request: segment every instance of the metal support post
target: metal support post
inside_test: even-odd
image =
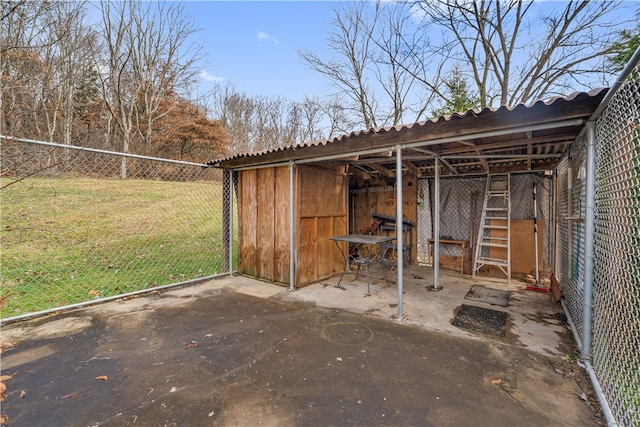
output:
[[[434,225],[433,223],[434,234],[433,269],[434,273],[434,289],[438,289],[439,285],[439,265],[440,243],[440,161],[435,157],[435,166],[434,199]]]
[[[401,321],[403,318],[403,277],[404,255],[402,248],[403,248],[403,203],[402,154],[402,150],[401,146],[397,146],[396,149],[396,234],[397,256],[397,275],[398,297],[398,313],[397,318]]]
[[[584,283],[582,340],[581,355],[583,359],[589,359],[591,354],[592,324],[593,276],[594,241],[595,219],[595,123],[590,121],[587,125],[586,179],[585,184],[586,188],[585,215],[585,244],[584,267]]]
[[[234,271],[233,266],[233,241],[234,237],[233,228],[233,218],[234,208],[233,204],[234,184],[234,174],[236,173],[229,169],[228,175],[228,186],[229,190],[228,197],[229,213],[228,211],[229,219],[228,223],[229,227],[228,234],[229,240],[228,244],[229,248],[229,272],[232,276]]]

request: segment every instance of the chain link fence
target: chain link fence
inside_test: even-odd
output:
[[[0,140],[1,262],[0,315],[3,321],[18,319],[30,314],[169,285],[193,282],[228,272],[235,268],[237,225],[234,216],[230,173],[196,164],[31,141],[4,138]]]
[[[469,241],[469,255],[474,253],[479,226],[481,219],[487,177],[452,178],[446,177],[440,179],[440,237]],[[511,220],[534,220],[533,183],[537,185],[538,220],[545,236],[551,236],[553,228],[550,199],[550,178],[532,173],[515,173],[510,176]],[[419,179],[418,188],[418,220],[417,257],[419,263],[430,265],[432,260],[428,260],[427,240],[433,237],[433,224],[431,215],[433,200],[434,179]],[[551,266],[551,239],[545,238],[548,244],[543,247],[543,259],[539,261],[546,266]],[[460,247],[444,245],[439,249],[442,255],[460,256]]]
[[[595,131],[595,186],[593,276],[591,315],[591,350],[589,361],[615,422],[625,426],[640,426],[640,77],[640,69],[637,64],[635,70],[615,94],[596,122]],[[576,142],[568,157],[564,159],[557,169],[558,209],[556,273],[563,286],[564,302],[578,341],[585,340],[585,299],[585,231],[586,199],[585,170],[587,161],[586,136]]]

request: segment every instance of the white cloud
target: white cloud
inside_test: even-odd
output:
[[[274,36],[267,33],[262,32],[258,31],[257,36],[258,40],[262,41],[265,40],[269,40],[276,44],[278,44],[280,43],[278,39]]]
[[[202,70],[199,75],[201,80],[204,81],[215,82],[219,82],[225,80],[225,78],[223,77],[215,76],[211,74],[205,70]]]

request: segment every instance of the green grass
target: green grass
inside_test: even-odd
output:
[[[4,318],[113,295],[212,275],[227,270],[222,264],[222,190],[220,182],[170,182],[134,180],[130,181],[89,179],[28,179],[0,191],[1,215],[1,284],[0,295],[2,306],[0,317]]]

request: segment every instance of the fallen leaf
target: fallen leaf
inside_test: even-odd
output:
[[[2,382],[0,382],[0,393],[4,393],[5,392],[7,388],[5,384]]]
[[[95,297],[99,297],[99,292],[95,290],[92,290],[88,292],[88,295],[95,296]]]
[[[108,381],[108,377],[104,375],[100,376],[98,376],[93,379],[95,380]]]
[[[187,348],[192,348],[197,346],[198,345],[197,341],[191,341],[184,346]]]
[[[0,414],[0,425],[4,426],[7,425],[9,417],[5,414]]]
[[[27,393],[26,394],[26,390],[21,390],[19,396],[21,397],[19,398],[23,398],[25,397]]]
[[[499,385],[503,382],[502,381],[501,379],[495,379],[490,382],[494,385]]]
[[[1,342],[0,340],[0,354],[1,354],[6,350],[13,349],[14,347],[14,345],[12,343],[8,342]]]
[[[13,375],[3,375],[1,376],[0,377],[0,382],[6,381],[12,379],[13,377]]]

